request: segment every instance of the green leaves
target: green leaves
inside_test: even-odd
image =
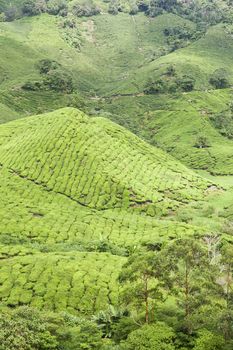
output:
[[[171,328],[164,324],[159,322],[152,325],[145,325],[139,329],[131,332],[123,346],[123,349],[128,350],[152,350],[150,349],[157,350],[175,350],[174,340],[175,336]]]

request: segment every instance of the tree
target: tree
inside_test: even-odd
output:
[[[37,66],[39,70],[40,74],[48,74],[51,70],[55,70],[61,67],[61,65],[57,62],[53,60],[49,59],[43,59],[41,60],[40,60]]]
[[[149,16],[154,17],[159,15],[164,11],[162,10],[168,11],[172,11],[175,7],[177,4],[177,0],[151,0],[150,3],[147,13]]]
[[[203,305],[210,303],[210,289],[214,294],[215,288],[215,278],[216,274],[214,268],[210,265],[207,248],[197,239],[193,238],[184,238],[175,240],[166,246],[164,250],[161,251],[162,256],[166,256],[166,266],[164,266],[164,280],[166,280],[167,286],[177,298],[177,302],[183,311],[183,325],[184,331],[188,334],[192,334],[194,328],[198,328],[198,324],[194,324],[193,317]]]
[[[122,294],[122,299],[126,305],[130,305],[136,308],[136,310],[141,310],[143,305],[144,320],[146,324],[150,322],[150,312],[154,303],[162,298],[162,294],[160,288],[162,283],[157,279],[161,274],[160,266],[156,258],[156,252],[143,252],[136,253],[131,256],[128,261],[124,266],[121,274],[119,278],[121,283],[125,286],[124,290]]]
[[[38,8],[37,6],[36,8],[36,4],[34,0],[27,0],[23,3],[22,10],[23,14],[27,16],[31,16],[38,15],[40,12]]]
[[[72,11],[73,15],[79,17],[85,16],[87,17],[97,15],[100,13],[100,8],[91,0],[87,0],[89,1],[81,2],[81,3],[78,1],[74,3],[73,2]]]
[[[65,333],[66,340],[64,341],[61,340],[60,343],[62,345],[62,349],[71,350],[98,350],[101,348],[102,344],[102,334],[100,330],[98,328],[96,324],[90,321],[82,321],[82,323],[81,324],[74,327],[72,327]]]
[[[224,350],[224,346],[225,342],[223,337],[219,335],[213,333],[207,330],[203,329],[204,330],[199,331],[198,336],[195,342],[195,346],[194,346],[193,350]]]
[[[130,9],[129,14],[134,15],[136,15],[138,13],[139,9],[136,3],[136,1],[135,3],[134,1],[130,3]]]
[[[38,11],[40,13],[46,12],[47,10],[47,5],[46,0],[37,0],[35,1],[35,5],[36,11]]]
[[[202,149],[202,148],[206,148],[210,147],[210,143],[208,139],[205,135],[199,135],[196,140],[194,146],[194,147]]]
[[[9,6],[4,12],[5,17],[5,21],[12,21],[19,17],[19,12],[16,6]]]
[[[117,0],[111,0],[110,4],[109,5],[108,12],[113,15],[117,15],[119,11],[118,2]]]
[[[187,75],[180,76],[182,77],[177,78],[176,83],[179,88],[183,91],[188,92],[192,91],[194,88],[195,83],[195,79],[191,76]]]
[[[177,0],[154,0],[158,7],[160,7],[167,11],[168,11],[174,8],[177,4]]]
[[[230,86],[228,78],[228,74],[226,70],[224,68],[220,68],[220,69],[215,70],[210,77],[209,81],[211,85],[217,89],[221,89],[226,88]]]
[[[105,311],[101,311],[98,313],[93,317],[93,321],[95,321],[100,329],[102,330],[103,335],[107,338],[111,338],[113,335],[115,328],[116,325],[123,317],[128,316],[128,312],[120,310],[110,305],[108,309]]]
[[[53,15],[66,15],[68,10],[67,3],[65,0],[49,0],[49,2],[47,4],[47,9],[48,13],[52,14]]]
[[[220,269],[221,267],[220,281],[222,288],[222,295],[225,301],[225,308],[222,314],[220,321],[220,327],[223,332],[225,340],[229,340],[233,339],[233,253],[232,244],[225,242],[222,247],[220,253],[221,251]]]
[[[128,350],[175,350],[174,339],[175,335],[172,329],[163,323],[158,322],[158,323],[150,325],[145,325],[141,327],[141,328],[130,333],[124,345],[123,349]]]
[[[43,84],[44,87],[55,91],[60,92],[70,93],[74,90],[72,78],[70,74],[64,71],[60,70],[50,70],[44,79]]]

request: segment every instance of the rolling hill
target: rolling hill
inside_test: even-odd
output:
[[[232,350],[232,272],[233,212],[233,112],[232,94],[233,74],[233,9],[231,1],[219,0],[95,0],[0,0],[0,276],[0,349],[7,350],[63,349],[70,350],[133,350],[144,341],[143,349],[204,350],[215,347],[221,350]],[[37,340],[45,334],[42,346],[31,342],[35,319],[38,325],[39,314],[44,320]],[[20,341],[15,349],[11,339],[16,334]]]
[[[9,306],[27,304],[59,311],[65,309],[87,313],[102,309],[108,302],[116,303],[118,285],[116,279],[118,271],[109,259],[113,259],[120,267],[127,252],[135,245],[159,242],[176,237],[199,234],[207,229],[168,219],[171,214],[191,202],[201,205],[208,192],[211,182],[199,177],[162,151],[151,146],[121,127],[103,118],[90,118],[80,111],[70,108],[66,108],[44,115],[29,117],[7,123],[0,126],[1,192],[1,222],[0,226],[1,238],[1,301]],[[87,269],[95,262],[103,267],[105,258],[109,263],[107,271],[99,272]],[[99,290],[103,287],[102,283],[106,283],[106,297],[98,301]],[[85,296],[76,294],[76,282],[78,287],[84,283]],[[87,286],[97,279],[96,288],[88,293]],[[67,278],[67,283],[59,285],[63,275]],[[40,278],[32,277],[30,271],[40,274]],[[93,298],[93,304],[87,306],[89,297]],[[66,269],[61,271],[58,264],[63,264]],[[108,249],[113,256],[102,253]],[[52,280],[47,278],[52,275]],[[160,220],[162,214],[164,219]],[[76,297],[74,301],[74,290]]]

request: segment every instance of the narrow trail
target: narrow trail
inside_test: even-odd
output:
[[[141,93],[129,93],[115,94],[107,96],[95,96],[89,97],[90,100],[99,101],[99,100],[103,100],[118,99],[124,97],[141,97],[147,95],[143,92],[139,92]]]
[[[139,31],[138,31],[136,22],[135,17],[133,14],[131,17],[134,24],[135,32],[137,36],[138,40],[138,50],[141,51],[142,51],[142,49],[140,44],[142,44],[142,40],[141,40]]]

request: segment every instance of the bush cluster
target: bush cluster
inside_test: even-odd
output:
[[[72,93],[74,89],[73,82],[71,74],[67,71],[59,64],[55,61],[48,59],[44,59],[39,62],[37,67],[42,78],[41,80],[37,81],[29,81],[25,83],[22,87],[23,89],[28,90],[36,91],[41,90],[52,90],[57,92]]]
[[[167,69],[165,73],[161,76],[157,78],[155,78],[151,77],[148,81],[143,91],[147,94],[172,93],[177,92],[189,92],[193,90],[195,85],[195,79],[190,75],[181,75],[177,73],[176,72],[175,67],[171,65]]]

